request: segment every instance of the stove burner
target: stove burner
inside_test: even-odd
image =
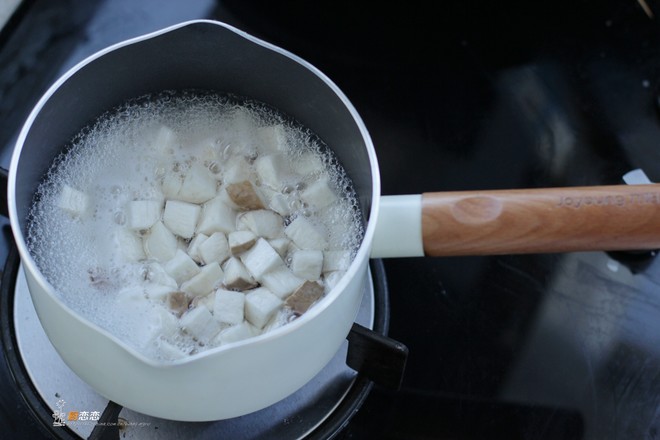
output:
[[[282,438],[328,438],[341,431],[366,398],[373,385],[370,375],[356,372],[346,365],[348,342],[344,345],[330,363],[311,381],[291,396],[263,410],[237,418],[215,422],[189,423],[159,419],[134,412],[100,396],[79,378],[65,365],[48,340],[40,324],[33,307],[15,246],[7,261],[0,289],[2,296],[0,321],[4,347],[10,371],[16,386],[25,403],[22,413],[39,421],[38,429],[56,438],[69,439],[80,437],[94,439],[120,438],[178,438],[185,437],[204,438],[260,438],[265,434]],[[371,275],[355,325],[357,335],[348,337],[363,342],[373,339],[368,333],[375,333],[377,339],[387,332],[389,316],[388,294],[382,261],[372,261]],[[395,387],[400,383],[406,350],[402,345],[394,343],[400,366],[399,370],[385,369]],[[362,364],[365,357],[361,349],[352,349],[354,362]],[[64,426],[58,426],[53,415],[59,410],[65,415]],[[373,332],[367,331],[365,340],[365,327],[373,328]],[[366,362],[365,370],[375,370]]]

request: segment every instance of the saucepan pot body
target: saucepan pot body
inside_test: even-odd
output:
[[[74,372],[103,396],[136,411],[167,419],[196,421],[229,418],[259,410],[288,396],[310,380],[334,355],[343,342],[355,318],[364,289],[380,194],[378,168],[373,146],[363,122],[344,94],[324,75],[304,60],[224,24],[210,21],[197,21],[185,23],[110,47],[81,62],[55,83],[38,103],[21,132],[11,164],[8,195],[11,223],[32,299],[43,328],[61,357]],[[351,266],[339,283],[314,307],[295,321],[267,334],[195,355],[166,365],[148,359],[103,329],[83,318],[64,304],[37,266],[26,245],[27,222],[36,189],[54,160],[73,136],[105,112],[131,99],[151,93],[184,89],[199,89],[233,94],[263,102],[294,118],[319,136],[334,152],[354,183],[365,224],[363,241]]]

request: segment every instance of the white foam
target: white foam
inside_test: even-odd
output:
[[[258,103],[237,101],[223,96],[188,93],[166,93],[153,97],[143,97],[103,116],[91,127],[72,140],[70,148],[58,158],[37,192],[28,227],[28,245],[40,269],[66,303],[77,312],[110,331],[151,356],[163,336],[147,334],[160,319],[146,320],[155,324],[136,326],[136,312],[128,313],[119,293],[130,291],[132,300],[139,301],[139,315],[145,314],[144,274],[146,262],[127,258],[118,245],[124,241],[115,239],[119,231],[126,228],[126,206],[130,200],[164,200],[161,185],[163,175],[170,172],[184,172],[194,163],[202,163],[216,174],[218,166],[234,155],[245,155],[252,164],[259,154],[258,131],[260,127],[279,125],[285,129],[276,133],[278,141],[283,141],[290,147],[285,153],[294,162],[305,157],[305,163],[321,162],[331,184],[342,195],[337,203],[316,211],[300,203],[288,221],[302,214],[328,232],[329,249],[358,249],[362,234],[361,218],[350,181],[336,165],[336,160],[311,132],[288,121],[284,116]],[[89,206],[84,215],[74,217],[57,206],[59,192],[66,185],[84,193],[89,197]],[[191,337],[180,332],[166,341],[186,353],[202,349]],[[307,175],[281,183],[294,201],[308,179],[318,177]],[[307,161],[311,152],[314,161]]]

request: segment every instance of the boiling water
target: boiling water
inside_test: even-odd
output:
[[[167,358],[158,349],[164,327],[168,329],[167,341],[186,353],[194,353],[210,347],[177,329],[173,330],[165,324],[176,320],[171,313],[162,314],[162,303],[152,299],[146,301],[140,286],[149,270],[150,261],[132,256],[121,238],[126,229],[127,205],[131,200],[163,200],[162,181],[165,174],[195,165],[202,165],[218,175],[218,188],[226,184],[220,171],[227,161],[241,156],[251,167],[263,152],[258,140],[259,128],[277,126],[283,152],[292,164],[321,163],[323,171],[313,170],[315,180],[322,173],[339,196],[338,201],[320,209],[314,209],[293,196],[311,182],[309,176],[293,173],[282,181],[280,191],[288,196],[294,212],[284,218],[285,224],[299,216],[304,216],[325,231],[328,249],[357,250],[362,236],[361,216],[351,184],[335,158],[313,134],[272,109],[258,103],[222,96],[188,92],[183,93],[165,93],[135,100],[103,116],[92,126],[79,134],[51,168],[37,192],[29,221],[28,246],[40,269],[67,305],[77,312],[150,357]],[[64,187],[72,188],[87,196],[88,203],[83,213],[74,213],[62,208],[61,195]],[[267,328],[277,327],[292,317],[279,314]],[[181,249],[188,244],[179,238]],[[263,183],[253,179],[257,188]]]

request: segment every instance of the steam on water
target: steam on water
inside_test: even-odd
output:
[[[104,328],[148,356],[165,359],[173,357],[158,350],[165,342],[188,354],[204,350],[214,344],[203,343],[179,328],[163,333],[173,315],[163,305],[163,300],[146,299],[142,286],[153,267],[148,259],[135,260],[121,236],[126,230],[127,203],[134,200],[163,200],[162,183],[164,174],[201,164],[218,176],[218,188],[223,187],[223,165],[234,157],[244,157],[252,165],[264,151],[258,140],[259,128],[281,126],[286,149],[284,153],[292,164],[321,163],[332,188],[340,195],[337,202],[321,209],[314,209],[294,196],[311,182],[309,176],[294,173],[282,181],[280,191],[287,196],[295,211],[284,219],[286,225],[298,216],[304,216],[326,233],[327,250],[348,250],[354,253],[362,237],[361,216],[351,183],[328,150],[310,131],[292,122],[274,110],[261,104],[212,94],[187,92],[183,93],[165,93],[135,100],[103,116],[92,126],[79,134],[51,168],[38,190],[30,216],[28,232],[28,246],[40,269],[67,305],[91,321]],[[89,204],[84,214],[74,215],[61,208],[62,187],[73,188],[88,196]],[[264,329],[269,330],[291,319],[291,313],[281,310]],[[163,140],[163,133],[173,135],[176,142]],[[178,237],[179,247],[184,249],[189,243]],[[328,282],[326,272],[319,282]],[[257,178],[254,182],[258,189],[261,184]]]

